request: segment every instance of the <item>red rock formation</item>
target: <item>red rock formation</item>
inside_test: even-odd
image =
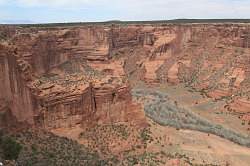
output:
[[[33,118],[33,114],[34,106],[33,101],[34,99],[31,93],[31,90],[27,87],[24,75],[21,68],[19,68],[17,58],[15,52],[12,47],[10,47],[0,46],[3,48],[1,54],[0,58],[2,62],[0,65],[1,71],[0,75],[3,80],[0,84],[1,90],[0,99],[4,99],[8,104],[9,102],[8,106],[11,110],[13,115],[16,115],[20,121],[26,121],[32,124],[34,123]]]
[[[143,121],[143,114],[138,106],[132,102],[127,78],[132,86],[141,81],[151,84],[164,83],[178,84],[183,83],[205,93],[215,99],[226,98],[230,104],[228,108],[240,112],[246,112],[250,102],[249,97],[250,80],[249,76],[249,37],[250,32],[247,24],[191,24],[175,25],[171,24],[159,25],[130,25],[126,26],[110,25],[40,28],[0,27],[2,38],[0,48],[0,88],[1,92],[0,99],[5,99],[9,104],[11,110],[18,120],[27,122],[33,125],[43,126],[47,128],[69,127],[78,124],[86,125],[93,123],[114,123],[124,121]],[[93,82],[93,87],[88,85]]]
[[[131,80],[143,80],[149,84],[156,83],[169,83],[173,84],[184,83],[192,87],[205,93],[209,96],[215,99],[226,99],[231,103],[229,109],[241,112],[243,109],[246,114],[249,102],[249,81],[248,77],[249,65],[249,42],[250,30],[248,24],[196,24],[174,25],[168,25],[153,25],[130,26],[126,28],[121,28],[116,31],[113,41],[118,43],[119,47],[114,47],[113,50],[120,50],[121,54],[125,55],[125,67],[127,74]],[[150,44],[146,44],[139,39],[142,34],[150,35]],[[239,102],[238,98],[247,98],[238,109]],[[123,34],[125,31],[128,35]],[[127,49],[128,47],[133,49]]]
[[[114,123],[121,122],[126,122],[138,124],[145,124],[144,114],[140,105],[133,103],[129,86],[126,82],[125,75],[121,62],[109,62],[110,42],[108,37],[109,33],[106,29],[98,27],[82,27],[80,28],[60,28],[52,29],[48,31],[43,29],[33,31],[33,29],[21,29],[13,38],[10,42],[11,46],[2,46],[1,56],[1,78],[3,78],[3,82],[0,87],[3,92],[0,97],[0,99],[6,98],[9,104],[10,109],[15,117],[21,122],[26,122],[31,125],[50,129],[70,127],[80,124],[84,127],[89,125]]]

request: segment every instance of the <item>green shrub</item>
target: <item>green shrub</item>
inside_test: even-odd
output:
[[[4,159],[9,160],[15,160],[17,159],[20,152],[22,148],[22,146],[12,138],[10,137],[4,137],[6,138],[2,138],[1,145],[1,147],[3,151]]]
[[[153,141],[153,139],[150,134],[151,134],[151,133],[150,129],[146,128],[145,128],[141,131],[140,136],[143,142],[152,141]]]

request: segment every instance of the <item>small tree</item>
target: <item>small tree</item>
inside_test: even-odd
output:
[[[6,137],[2,139],[1,146],[3,150],[3,153],[5,160],[15,160],[17,159],[20,152],[22,148],[22,146],[13,139],[9,137]]]

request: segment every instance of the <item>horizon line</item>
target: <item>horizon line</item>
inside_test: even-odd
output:
[[[17,22],[20,20],[16,20],[12,21],[12,20],[5,21],[6,23],[1,23],[0,21],[0,25],[18,26],[22,26],[43,25],[52,25],[59,24],[57,25],[66,24],[73,24],[71,25],[80,24],[120,24],[134,24],[139,23],[137,24],[148,23],[173,23],[250,23],[250,17],[249,19],[243,18],[244,19],[238,18],[193,18],[177,18],[179,19],[153,20],[117,20],[97,21],[78,21],[66,22],[68,21],[62,22],[44,22],[38,23],[28,20],[26,24],[24,19],[19,22],[24,21],[24,23],[7,23],[8,22]]]

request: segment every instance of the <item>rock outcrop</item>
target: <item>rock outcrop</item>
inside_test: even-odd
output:
[[[110,32],[104,28],[100,27],[81,27],[77,28],[59,28],[46,30],[46,29],[29,29],[16,28],[16,33],[8,43],[7,45],[2,44],[0,60],[1,78],[2,81],[0,87],[2,92],[0,99],[4,99],[12,113],[19,122],[24,122],[30,125],[50,129],[73,127],[80,124],[84,127],[99,124],[105,124],[126,122],[141,125],[145,125],[145,117],[141,105],[133,102],[130,92],[130,87],[126,80],[121,62],[113,62],[110,58]]]

